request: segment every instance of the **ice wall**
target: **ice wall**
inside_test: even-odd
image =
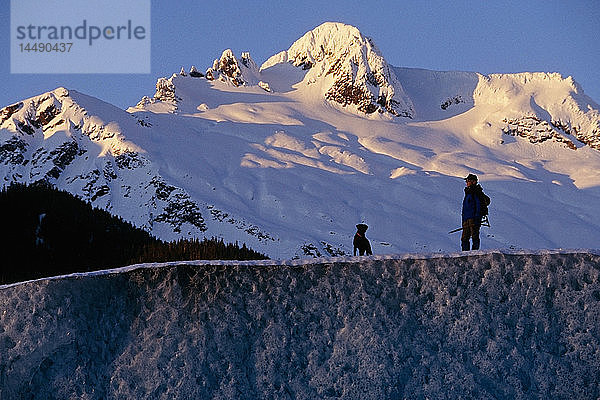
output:
[[[119,273],[79,276],[32,282],[0,288],[0,398],[157,399],[191,398],[202,399],[330,399],[476,398],[481,399],[597,399],[600,395],[600,255],[587,253],[509,254],[491,252],[465,257],[331,259],[315,264],[283,265],[187,265],[140,268]]]

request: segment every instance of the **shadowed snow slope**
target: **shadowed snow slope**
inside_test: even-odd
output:
[[[0,287],[0,398],[78,398],[82,399],[149,398],[245,399],[268,398],[327,399],[475,398],[480,399],[596,399],[600,393],[600,255],[584,252],[562,253],[538,252],[534,254],[479,252],[469,255],[412,256],[320,259],[311,262],[195,263],[135,267],[96,274],[77,275]]]

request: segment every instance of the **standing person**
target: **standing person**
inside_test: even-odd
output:
[[[366,224],[356,224],[357,231],[354,237],[353,243],[354,249],[354,257],[358,248],[359,254],[361,256],[365,255],[372,255],[372,252],[369,240],[367,239],[365,234],[368,227]]]
[[[462,208],[462,227],[461,246],[463,251],[478,250],[480,246],[480,239],[479,235],[483,211],[481,196],[483,193],[481,186],[479,185],[477,176],[473,174],[469,174],[465,179],[466,183],[465,192]],[[472,246],[470,249],[470,238],[472,241]]]

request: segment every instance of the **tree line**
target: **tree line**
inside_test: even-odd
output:
[[[200,259],[247,260],[266,259],[266,256],[237,243],[226,243],[221,239],[190,239],[167,242],[161,241],[143,230],[103,210],[96,208],[67,192],[58,190],[45,183],[37,183],[32,185],[13,184],[0,190],[0,284],[15,282],[63,274],[118,267],[137,263],[175,261]]]

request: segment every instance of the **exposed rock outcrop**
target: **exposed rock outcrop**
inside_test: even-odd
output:
[[[345,24],[328,22],[307,33],[288,49],[272,57],[262,65],[261,70],[283,62],[290,62],[295,66],[309,71],[303,81],[307,84],[313,84],[319,81],[324,83],[324,95],[326,99],[346,106],[355,106],[358,111],[369,114],[377,111],[397,116],[412,118],[416,115],[411,101],[405,93],[400,83],[374,43],[370,38],[363,36],[357,28]]]

